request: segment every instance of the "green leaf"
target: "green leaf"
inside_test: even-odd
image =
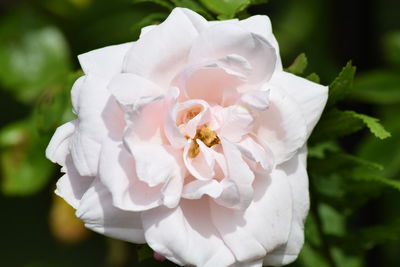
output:
[[[168,0],[133,0],[133,2],[134,4],[139,3],[153,3],[163,7],[169,10],[172,10],[174,7],[173,3],[172,5]]]
[[[319,84],[320,82],[320,78],[316,73],[312,73],[310,74],[305,78],[311,81]]]
[[[384,54],[386,61],[390,62],[398,67],[400,66],[400,30],[395,30],[397,31],[392,31],[386,34],[385,35],[383,41],[383,47],[382,51]]]
[[[400,103],[400,72],[389,71],[375,70],[374,71],[366,72],[358,76],[354,83],[354,88],[351,93],[351,97],[359,101],[375,104],[393,104]]]
[[[309,146],[308,151],[308,157],[321,159],[325,158],[327,153],[331,152],[335,152],[339,151],[339,148],[337,144],[333,142],[329,141],[328,142],[324,142],[311,146]]]
[[[284,70],[291,73],[297,75],[303,74],[303,73],[306,68],[308,64],[308,61],[306,55],[303,53],[301,53],[301,54],[297,56],[293,63],[287,68]]]
[[[70,67],[69,54],[69,49],[66,41],[60,30],[54,26],[46,24],[30,11],[21,10],[23,11],[17,11],[10,16],[3,19],[3,23],[0,26],[0,84],[20,100],[24,102],[32,102],[47,87],[68,73]]]
[[[197,1],[193,0],[171,0],[171,2],[175,4],[177,7],[181,7],[190,9],[202,15],[207,19],[211,20],[214,19],[213,17],[203,5]]]
[[[367,171],[364,169],[358,168],[353,171],[353,176],[352,174],[351,178],[358,180],[373,182],[376,182],[390,187],[400,191],[400,181],[398,180],[391,179],[381,176],[380,172],[375,172]]]
[[[48,183],[52,175],[54,169],[54,165],[44,157],[44,151],[50,139],[46,136],[39,136],[35,130],[31,126],[29,122],[20,122],[7,126],[0,131],[0,136],[2,153],[0,155],[0,167],[2,171],[2,180],[1,187],[2,191],[5,195],[24,196],[35,194],[44,188]],[[16,136],[16,138],[10,138],[10,136]],[[7,144],[7,140],[12,142]]]
[[[212,12],[219,15],[218,18],[221,19],[230,19],[234,17],[237,13],[242,11],[246,9],[252,2],[251,0],[200,0],[201,3],[208,9]]]
[[[357,69],[353,66],[351,61],[349,61],[339,74],[337,78],[330,84],[329,89],[329,94],[327,106],[331,106],[333,105],[338,101],[344,98],[348,92],[352,87],[355,74],[356,70]]]
[[[315,143],[319,141],[333,139],[351,134],[360,130],[365,127],[364,123],[360,119],[355,117],[351,112],[341,111],[336,109],[332,109],[324,112],[320,120],[313,132],[310,138],[310,143]]]
[[[384,127],[379,123],[379,119],[363,114],[360,114],[353,111],[345,111],[349,114],[352,114],[354,117],[359,119],[365,123],[365,124],[376,137],[380,139],[384,139],[389,137],[392,135],[387,131],[386,131]]]

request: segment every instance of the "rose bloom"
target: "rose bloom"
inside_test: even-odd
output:
[[[327,100],[327,88],[283,71],[278,48],[268,16],[254,16],[244,20],[210,21],[187,9],[176,8],[161,25],[144,27],[138,41],[100,49],[78,56],[85,75],[75,82],[71,92],[73,108],[77,118],[57,129],[46,151],[47,157],[62,166],[63,175],[57,184],[56,193],[76,209],[76,215],[92,230],[111,237],[135,243],[146,243],[158,254],[180,265],[217,267],[230,266],[284,265],[295,260],[304,242],[304,221],[309,208],[308,180],[306,168],[306,141],[319,118]]]

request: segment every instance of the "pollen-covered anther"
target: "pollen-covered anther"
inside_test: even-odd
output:
[[[203,127],[197,130],[196,133],[195,137],[193,138],[193,142],[191,147],[188,153],[189,153],[189,157],[193,158],[197,156],[200,152],[199,144],[195,141],[198,139],[202,141],[206,146],[211,147],[220,143],[220,140],[215,131],[212,130],[206,126],[203,126]]]

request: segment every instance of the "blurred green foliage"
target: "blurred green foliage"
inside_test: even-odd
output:
[[[396,0],[369,1],[305,0],[301,1],[231,0],[54,0],[10,1],[0,3],[0,132],[0,172],[1,184],[0,207],[3,212],[1,227],[6,229],[0,247],[0,265],[32,267],[61,266],[175,266],[168,262],[154,262],[151,250],[146,246],[137,246],[91,234],[88,238],[65,242],[50,228],[67,226],[55,226],[49,213],[58,207],[52,196],[55,182],[60,175],[57,167],[44,158],[44,150],[56,127],[71,119],[70,87],[81,74],[75,55],[104,46],[135,40],[143,26],[160,23],[175,6],[191,8],[209,19],[243,18],[253,14],[268,14],[271,18],[286,70],[316,82],[330,85],[329,103],[309,142],[309,166],[311,201],[311,211],[306,223],[306,243],[298,260],[291,266],[322,267],[400,266],[400,215],[397,205],[400,201],[400,47],[400,22],[397,15],[400,5]],[[345,63],[352,59],[359,73],[351,62]]]

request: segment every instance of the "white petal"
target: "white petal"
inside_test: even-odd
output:
[[[135,104],[140,98],[145,97],[157,96],[163,93],[163,90],[157,86],[157,85],[150,81],[134,74],[126,73],[115,75],[108,86],[108,88],[113,95],[115,96],[119,103],[124,105]]]
[[[94,50],[84,54],[78,56],[79,61],[85,74],[94,75],[104,80],[108,80],[112,78],[115,74],[121,73],[123,61],[125,56],[133,43],[126,43],[124,44],[116,45]]]
[[[286,244],[270,252],[264,260],[264,264],[269,265],[285,265],[294,261],[297,257],[304,243],[304,224],[309,208],[308,177],[306,167],[307,152],[306,147],[303,147],[298,155],[289,161],[283,164],[279,167],[286,172],[290,186],[293,202],[293,213],[289,238]]]
[[[153,81],[161,87],[166,88],[169,86],[172,80],[184,66],[188,54],[193,41],[198,34],[197,29],[185,13],[180,9],[174,9],[165,21],[150,31],[143,35],[137,42],[133,44],[127,55],[124,65],[124,72],[133,73]]]
[[[248,60],[252,68],[252,72],[247,82],[253,84],[269,80],[275,68],[276,58],[275,49],[262,37],[248,31],[234,23],[219,23],[202,31],[196,40],[194,41],[193,46],[190,52],[189,61],[189,65],[197,65],[201,63],[219,59],[231,54],[239,55]]]
[[[70,155],[68,155],[65,161],[65,165],[63,169],[67,172],[59,179],[56,185],[55,193],[61,197],[74,208],[77,209],[79,205],[81,199],[92,183],[94,179],[93,177],[80,176],[75,167],[73,163]]]
[[[144,233],[143,231],[140,213],[120,210],[112,205],[112,197],[108,190],[96,179],[94,183],[84,195],[76,213],[79,218],[84,221],[86,227],[94,231],[102,234],[111,237],[134,243],[145,243]]]
[[[221,137],[221,142],[226,160],[228,172],[228,176],[221,181],[221,185],[225,188],[221,196],[215,201],[219,204],[229,208],[238,209],[242,210],[247,208],[251,201],[253,197],[253,191],[252,184],[254,179],[254,175],[247,164],[243,159],[241,154],[239,150],[236,146],[225,139]]]
[[[236,258],[241,261],[251,261],[263,258],[267,254],[271,251],[287,242],[290,230],[292,215],[292,200],[290,187],[288,183],[287,174],[282,170],[274,170],[270,177],[266,174],[258,174],[254,182],[254,194],[253,201],[246,210],[240,211],[230,209],[217,205],[212,205],[211,208],[213,221],[228,247],[232,250]]]
[[[240,141],[243,135],[247,134],[251,131],[253,124],[254,119],[250,113],[247,109],[241,106],[237,105],[233,105],[222,109],[220,128],[218,131],[218,135],[224,137],[230,141],[235,143]]]
[[[214,169],[215,161],[212,153],[209,148],[204,145],[204,143],[199,140],[196,140],[199,145],[200,153],[196,157],[192,158],[189,156],[189,152],[194,142],[190,140],[184,148],[183,153],[183,160],[186,167],[190,174],[197,179],[205,181],[213,178],[215,174]]]
[[[272,152],[267,149],[268,148],[263,147],[252,139],[253,138],[247,137],[240,142],[237,146],[243,155],[249,159],[257,163],[259,163],[264,170],[269,170],[272,168],[273,164],[273,157]]]
[[[273,35],[271,22],[268,16],[262,15],[256,15],[240,21],[239,20],[238,25],[239,25],[247,30],[251,32],[259,35],[266,39],[274,48],[276,53],[277,59],[276,70],[282,70],[282,65],[279,53],[279,46],[277,41],[274,35]]]
[[[275,163],[279,164],[291,158],[304,144],[307,138],[307,125],[300,108],[297,103],[293,100],[291,96],[287,94],[279,88],[271,84],[270,101],[270,105],[268,109],[259,113],[255,125],[255,131],[257,138],[263,141],[271,150],[274,156]]]
[[[64,167],[67,154],[69,154],[69,140],[75,130],[76,126],[76,121],[74,120],[59,126],[56,131],[52,137],[49,144],[46,149],[46,157],[53,162],[57,163]]]
[[[111,193],[113,205],[118,208],[129,211],[140,211],[150,209],[161,205],[161,186],[151,187],[137,178],[134,159],[123,145],[121,142],[112,142],[111,140],[104,142],[101,154],[99,168],[99,177],[101,181]]]
[[[145,232],[146,241],[153,250],[180,265],[190,265],[206,267],[227,266],[233,264],[235,260],[229,249],[225,245],[211,222],[207,200],[202,199],[200,200],[182,200],[180,205],[175,209],[169,209],[161,207],[146,211],[142,213],[143,225]]]
[[[170,179],[181,176],[181,170],[176,158],[172,154],[167,146],[153,145],[144,145],[136,144],[129,147],[131,153],[135,159],[137,178],[152,187],[166,182]]]
[[[76,130],[71,138],[70,145],[71,153],[75,164],[80,174],[84,176],[95,176],[98,168],[98,160],[102,142],[104,138],[119,139],[125,126],[124,118],[124,114],[120,107],[116,102],[107,89],[107,82],[92,75],[87,75],[84,81],[82,87],[79,91],[78,102],[78,117]]]
[[[242,103],[251,108],[258,110],[264,110],[268,108],[269,104],[269,90],[252,90],[242,95],[241,100]]]
[[[206,194],[213,198],[215,198],[219,197],[222,192],[222,186],[215,180],[202,181],[200,180],[196,180],[186,184],[183,189],[182,197],[188,199],[200,199],[204,195]]]
[[[295,100],[300,108],[302,114],[307,124],[307,136],[309,136],[314,127],[318,121],[324,108],[327,101],[328,95],[328,87],[320,85],[289,73],[281,71],[283,72],[276,72],[271,79],[270,83],[275,85],[283,90]]]

